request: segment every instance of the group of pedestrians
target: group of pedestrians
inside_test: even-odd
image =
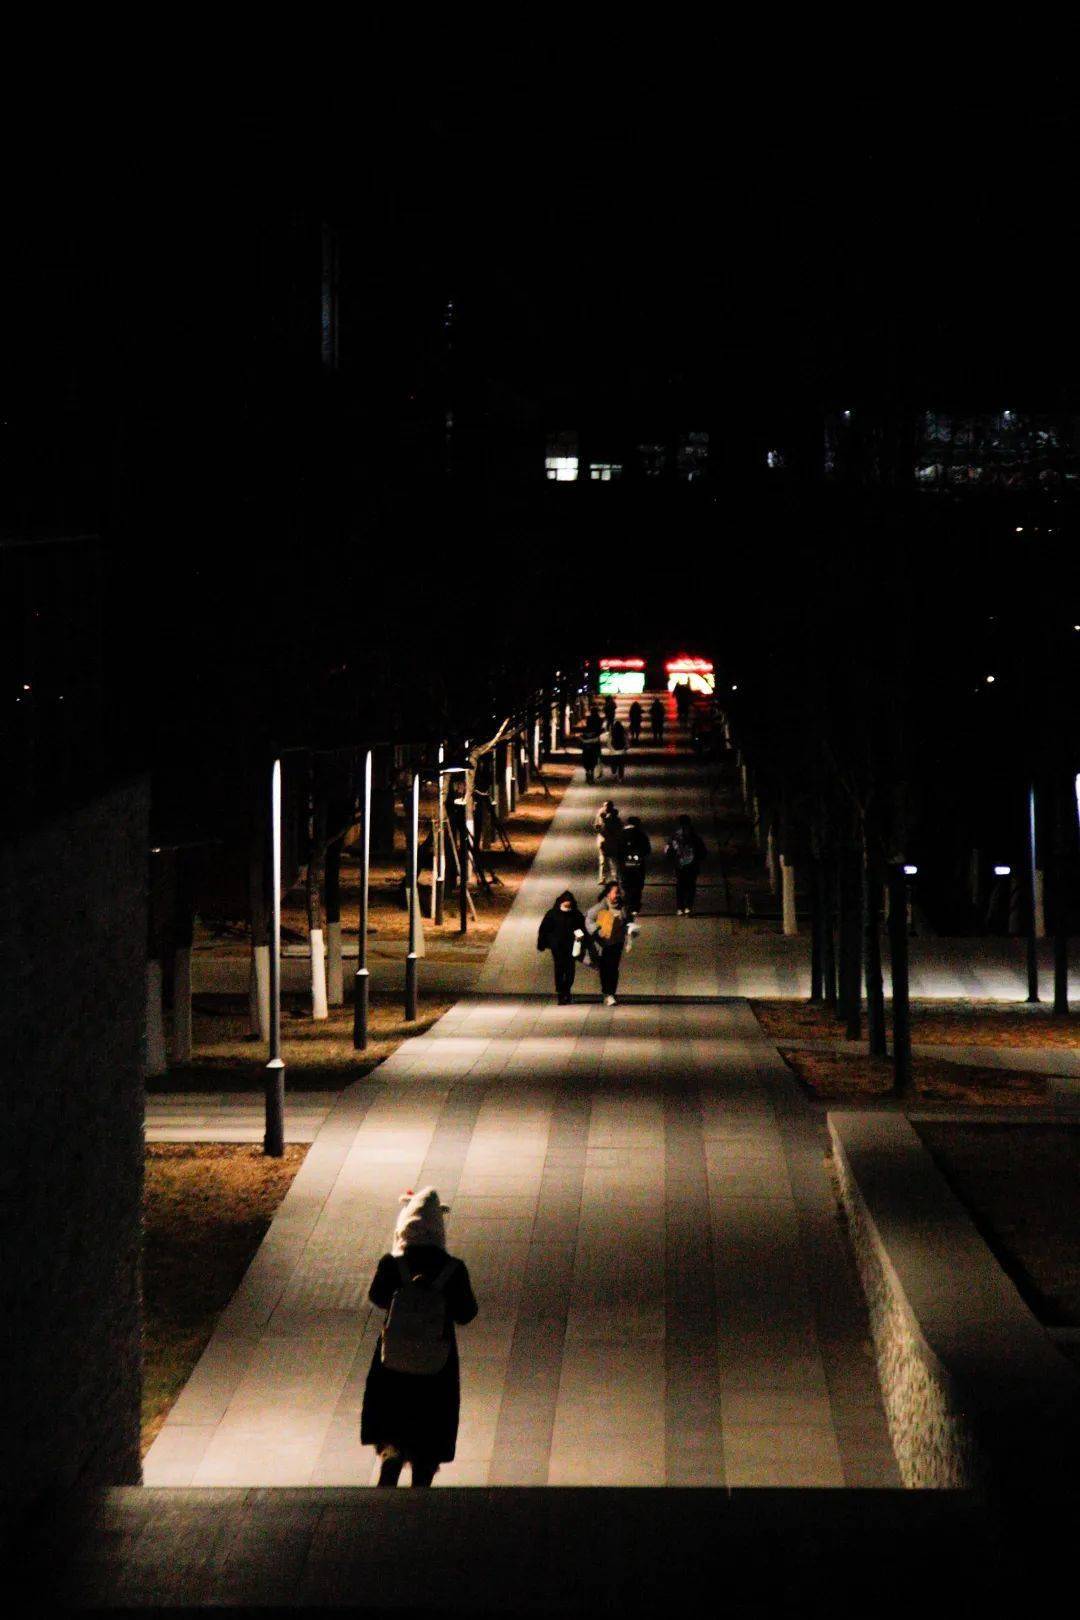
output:
[[[571,889],[563,891],[539,923],[537,950],[552,952],[556,995],[559,1005],[570,1004],[578,961],[598,969],[604,1005],[615,1006],[623,952],[632,948],[638,930],[637,917],[643,905],[646,878],[653,852],[651,841],[638,815],[622,817],[613,799],[603,802],[594,820],[600,892],[596,904],[583,914]],[[698,875],[706,856],[705,846],[687,815],[681,815],[665,847],[665,858],[674,871],[677,915],[690,915],[694,905]]]
[[[629,750],[640,743],[644,716],[641,704],[635,699],[629,708],[627,725],[618,716],[614,697],[609,694],[605,699],[602,713],[594,707],[589,712],[582,726],[580,741],[586,781],[592,784],[602,776],[605,763],[616,781],[624,781]],[[658,698],[653,701],[649,713],[653,740],[663,743],[666,714],[663,703]]]

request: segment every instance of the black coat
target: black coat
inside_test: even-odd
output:
[[[437,1374],[408,1374],[386,1369],[381,1362],[381,1341],[377,1344],[366,1382],[361,1419],[361,1443],[379,1449],[392,1444],[407,1456],[449,1463],[455,1456],[460,1403],[460,1377],[454,1323],[466,1324],[476,1316],[478,1309],[465,1265],[460,1260],[445,1286],[450,1353],[445,1367]],[[388,1253],[380,1259],[369,1292],[371,1303],[387,1311],[400,1281],[397,1260]],[[414,1272],[432,1280],[444,1267],[449,1256],[440,1248],[426,1245],[409,1247],[405,1254]]]
[[[585,917],[575,906],[566,912],[561,911],[557,903],[543,917],[538,929],[537,946],[538,951],[551,950],[553,955],[569,957],[572,953],[575,930],[585,931]]]

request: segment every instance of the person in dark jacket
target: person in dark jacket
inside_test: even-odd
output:
[[[620,840],[618,859],[620,879],[627,907],[632,916],[641,910],[644,886],[652,850],[651,843],[637,815],[629,815],[625,821]]]
[[[595,779],[595,771],[600,759],[601,750],[602,722],[599,712],[593,709],[587,717],[581,732],[582,763],[584,768],[586,782],[593,783]]]
[[[550,950],[553,958],[556,996],[560,1005],[569,1005],[575,977],[576,960],[585,949],[594,949],[585,931],[585,920],[571,891],[567,889],[559,896],[550,910],[543,917],[538,930],[537,951]]]
[[[620,782],[625,781],[625,768],[629,745],[626,730],[621,720],[616,719],[611,726],[609,744],[609,762],[613,777]]]
[[[609,693],[604,700],[603,711],[606,725],[609,730],[616,718],[616,701],[613,695]]]
[[[380,1459],[379,1486],[397,1486],[405,1461],[410,1464],[412,1486],[430,1486],[440,1464],[454,1460],[460,1408],[460,1376],[454,1324],[466,1324],[474,1319],[478,1310],[465,1263],[456,1259],[444,1287],[449,1355],[445,1366],[435,1374],[404,1373],[383,1366],[381,1338],[367,1376],[361,1418],[361,1444],[375,1446]],[[403,1258],[415,1279],[431,1285],[452,1259],[447,1253],[444,1220],[448,1207],[441,1204],[436,1189],[427,1187],[403,1196],[390,1251],[380,1259],[368,1294],[372,1304],[388,1312],[401,1280],[399,1261]]]
[[[643,712],[641,704],[635,699],[630,706],[628,715],[630,740],[632,744],[637,744],[640,738],[643,720]]]
[[[664,728],[666,715],[664,705],[659,697],[656,697],[650,707],[650,721],[654,741],[663,742]]]
[[[678,818],[676,828],[666,847],[665,854],[674,869],[676,890],[676,910],[678,915],[690,915],[694,902],[699,871],[707,855],[704,843],[694,830],[689,816],[683,815]]]

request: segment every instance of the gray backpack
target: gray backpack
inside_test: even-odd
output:
[[[414,1277],[405,1258],[399,1255],[397,1262],[401,1280],[391,1302],[381,1334],[381,1362],[389,1370],[411,1374],[432,1375],[442,1370],[449,1358],[450,1342],[446,1330],[447,1312],[443,1289],[458,1264],[452,1259],[429,1284]]]

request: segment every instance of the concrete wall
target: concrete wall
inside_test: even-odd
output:
[[[908,1121],[898,1113],[829,1114],[829,1127],[840,1186],[868,1306],[887,1418],[902,1477],[908,1487],[993,1489],[996,1493],[1054,1498],[1064,1487],[1071,1490],[1080,1438],[1080,1375],[1053,1345],[991,1253]]]
[[[147,788],[139,783],[121,788],[0,849],[0,1044],[4,1127],[0,1152],[3,1247],[1,1304],[5,1348],[0,1379],[0,1491],[9,1506],[73,1484],[137,1483],[140,1478],[142,1140],[146,958]]]

